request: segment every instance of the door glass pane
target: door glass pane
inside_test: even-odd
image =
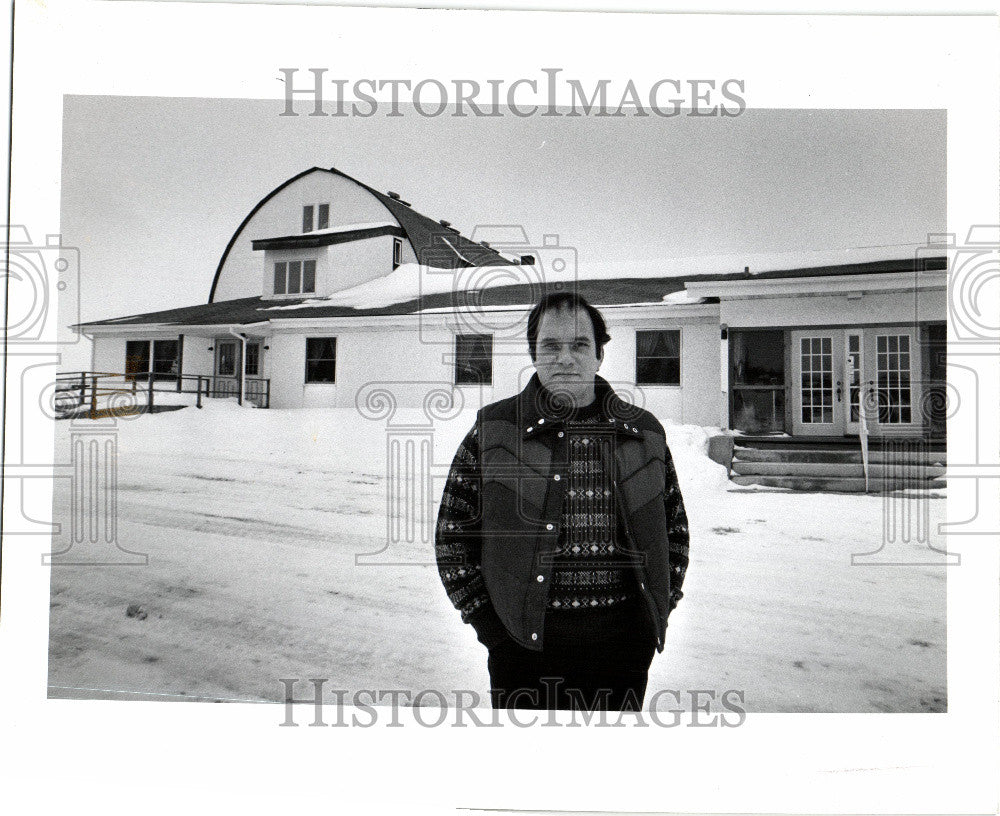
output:
[[[235,342],[231,341],[223,341],[217,343],[217,374],[220,376],[234,376],[236,371],[235,366]]]
[[[907,424],[912,421],[910,357],[909,352],[910,340],[908,335],[886,335],[877,337],[876,347],[889,349],[887,354],[878,354],[877,379],[878,407],[878,420],[880,424]]]
[[[800,394],[801,412],[801,423],[806,424],[831,424],[833,420],[833,369],[832,338],[828,337],[801,338],[800,344],[802,373]]]
[[[846,377],[848,388],[849,422],[854,423],[860,422],[861,379],[862,375],[861,354],[861,335],[853,334],[848,336],[848,358],[846,362]]]

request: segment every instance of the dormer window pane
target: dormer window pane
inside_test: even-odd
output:
[[[288,282],[287,293],[294,294],[301,292],[301,267],[302,265],[300,261],[292,261],[288,263]]]
[[[313,216],[314,208],[311,204],[303,207],[303,226],[302,230],[304,234],[313,231]]]
[[[274,284],[274,294],[286,294],[286,263],[281,262],[279,263],[275,263]]]
[[[316,260],[308,260],[303,262],[302,287],[301,291],[304,293],[315,293],[315,284]]]
[[[320,204],[318,207],[318,218],[317,229],[321,230],[329,228],[329,204]]]

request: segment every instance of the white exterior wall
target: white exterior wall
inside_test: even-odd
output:
[[[626,324],[608,323],[612,339],[605,348],[605,360],[599,373],[616,388],[635,393],[635,402],[652,413],[663,423],[688,424],[718,427],[722,384],[719,362],[719,325],[716,318],[703,318],[694,320],[633,320]],[[636,385],[635,337],[637,331],[680,329],[680,385]]]
[[[327,171],[317,170],[290,184],[261,207],[238,236],[220,274],[213,300],[221,301],[263,294],[262,275],[263,253],[252,251],[251,240],[302,234],[302,206],[330,203],[330,226],[369,223],[397,223],[388,209],[369,192],[353,182]],[[391,268],[391,244],[385,267],[387,273]]]
[[[394,236],[389,235],[315,248],[268,250],[257,253],[263,277],[261,287],[258,291],[266,298],[273,298],[277,301],[291,298],[298,300],[303,294],[274,295],[274,266],[277,262],[316,260],[316,297],[323,297],[333,293],[388,274],[392,271],[392,252]],[[404,240],[404,259],[408,242]]]
[[[324,295],[355,286],[366,281],[389,274],[392,270],[392,251],[394,237],[390,235],[341,244],[332,245],[326,248],[327,277],[324,281]],[[408,242],[403,240],[404,249],[408,246]]]
[[[396,396],[399,410],[420,412],[423,399],[432,388],[451,388],[454,382],[454,339],[455,333],[490,332],[494,333],[493,386],[460,386],[466,407],[476,407],[517,394],[534,372],[527,348],[522,315],[506,313],[473,324],[437,316],[402,326],[331,328],[274,334],[266,341],[270,349],[264,352],[264,375],[271,378],[271,408],[324,407],[353,407],[360,389],[367,385],[382,384]],[[600,374],[664,422],[718,426],[721,396],[718,321],[713,315],[687,319],[678,318],[631,320],[627,323],[609,322],[610,340]],[[681,384],[677,386],[635,386],[635,333],[636,329],[679,329],[681,333]],[[308,384],[304,383],[306,337],[333,336],[337,338],[337,384]]]
[[[95,336],[93,342],[95,372],[123,374],[125,370],[126,342],[133,341],[176,340],[181,332],[141,332],[123,337]],[[213,353],[206,350],[214,344],[212,338],[184,334],[182,348],[182,375],[212,374],[214,361]]]
[[[94,370],[99,373],[123,373],[125,369],[126,338],[110,337],[95,337],[93,343],[93,358]]]
[[[720,305],[720,321],[732,328],[773,328],[818,325],[834,325],[857,326],[878,323],[894,324],[944,320],[947,315],[944,289],[914,291],[865,293],[860,299],[850,300],[845,294],[735,299],[723,299]]]
[[[182,375],[212,375],[214,366],[214,352],[207,349],[214,346],[214,340],[210,337],[196,336],[185,334],[183,342]]]

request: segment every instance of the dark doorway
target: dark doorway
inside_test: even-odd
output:
[[[779,433],[785,431],[785,332],[781,330],[729,330],[730,427],[745,433]]]

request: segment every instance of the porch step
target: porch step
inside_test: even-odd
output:
[[[753,485],[811,492],[828,492],[861,493],[865,492],[865,482],[863,478],[844,478],[813,476],[736,475],[731,477],[731,481],[740,485]],[[869,479],[868,493],[877,493],[890,491],[916,489],[927,490],[941,489],[947,486],[945,480],[937,478],[929,479],[877,479]]]
[[[733,460],[732,471],[739,475],[788,476],[850,478],[864,478],[864,469],[859,457],[858,462],[788,461],[747,461]],[[942,465],[928,465],[915,460],[904,464],[894,463],[887,464],[869,463],[869,478],[943,478],[947,468]]]
[[[788,438],[750,439],[736,438],[730,467],[732,482],[742,485],[753,485],[816,492],[865,492],[865,483],[862,456],[859,440],[841,439],[792,440]],[[876,440],[869,450],[869,475],[868,492],[875,493],[886,491],[917,489],[932,490],[946,487],[947,454],[943,442],[921,440]]]
[[[860,449],[802,449],[780,448],[755,448],[736,446],[733,453],[734,461],[750,462],[848,463],[862,464],[862,455]],[[910,450],[896,448],[891,450],[877,449],[869,449],[869,463],[920,463],[945,466],[947,459],[946,451],[923,450],[918,449]]]

